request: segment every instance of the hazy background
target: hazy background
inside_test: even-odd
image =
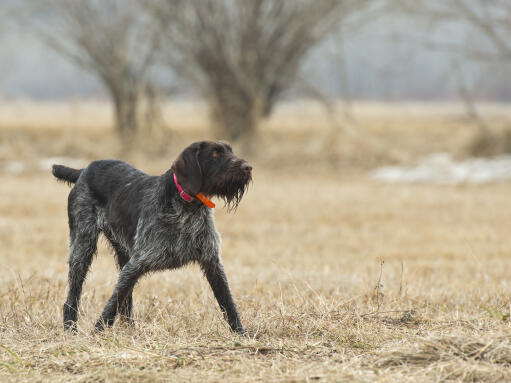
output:
[[[301,0],[297,1],[265,0],[243,1],[117,0],[80,2],[75,0],[5,0],[0,10],[0,119],[10,137],[22,137],[27,127],[54,126],[61,141],[76,126],[103,133],[103,141],[122,148],[117,151],[109,144],[100,153],[88,146],[87,153],[124,155],[135,149],[162,154],[187,142],[180,132],[195,133],[190,127],[203,129],[202,137],[226,139],[239,145],[241,150],[267,160],[266,151],[286,153],[277,137],[281,136],[289,150],[306,148],[311,159],[367,168],[390,163],[406,163],[436,152],[447,152],[454,156],[495,156],[511,152],[511,127],[508,104],[511,100],[511,5],[507,1],[460,0],[446,1],[376,0]],[[448,136],[442,140],[428,140],[420,147],[398,130],[406,126],[418,135],[437,131]],[[54,147],[54,141],[38,145],[49,154],[83,153],[80,148],[64,149],[69,143]],[[294,141],[286,127],[292,125],[314,136]],[[6,132],[3,137],[6,158],[12,155]],[[43,142],[47,137],[42,130],[33,130],[42,136],[33,142]]]
[[[425,43],[433,40],[441,44],[461,43],[475,44],[482,48],[492,45],[485,39],[477,36],[471,28],[461,23],[447,26],[422,22],[408,14],[385,12],[374,17],[372,21],[353,28],[344,38],[332,38],[318,47],[306,61],[303,73],[324,92],[332,97],[340,97],[346,93],[340,78],[339,65],[336,55],[343,49],[350,94],[354,99],[388,101],[413,100],[440,101],[458,101],[459,97],[452,68],[454,60],[461,60],[467,83],[474,97],[482,101],[502,102],[511,101],[511,64],[498,60],[477,60],[447,49],[429,46]],[[73,65],[41,43],[32,35],[25,32],[23,25],[16,29],[4,29],[0,37],[0,96],[5,99],[64,100],[68,98],[78,99],[105,98],[105,91],[95,77]],[[169,88],[176,83],[174,76],[168,74],[168,70],[161,69],[157,72],[167,78],[159,84]],[[181,85],[181,93],[188,94],[193,92],[193,86]]]

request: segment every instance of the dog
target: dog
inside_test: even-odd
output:
[[[101,160],[92,162],[85,169],[75,169],[60,165],[53,165],[52,172],[55,177],[73,186],[68,197],[68,214],[70,234],[69,267],[69,291],[63,310],[64,329],[76,332],[78,311],[82,287],[97,247],[98,236],[102,232],[113,248],[120,273],[114,290],[95,326],[97,331],[113,325],[116,314],[133,325],[133,312],[132,293],[138,278],[149,272],[179,268],[192,262],[199,264],[232,331],[242,334],[246,334],[239,317],[236,305],[232,297],[221,259],[221,238],[215,227],[212,209],[214,205],[207,197],[216,196],[223,200],[229,211],[236,209],[252,180],[252,167],[248,162],[237,157],[229,144],[222,142],[201,141],[191,144],[176,159],[169,170],[160,176],[150,176],[120,160]]]

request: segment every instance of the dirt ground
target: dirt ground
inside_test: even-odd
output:
[[[66,199],[70,188],[54,180],[48,171],[37,168],[40,157],[65,156],[83,159],[123,156],[115,145],[115,136],[105,128],[109,120],[105,111],[87,125],[55,117],[46,122],[37,114],[18,123],[12,108],[0,107],[0,161],[23,161],[29,165],[17,174],[0,169],[0,380],[4,382],[116,382],[193,381],[372,382],[511,381],[511,235],[511,182],[451,186],[377,183],[368,179],[366,170],[383,161],[390,163],[409,161],[425,153],[444,150],[460,155],[475,129],[453,112],[389,112],[383,107],[359,111],[361,127],[356,133],[337,135],[335,151],[327,138],[333,129],[313,111],[306,119],[293,109],[285,109],[262,128],[260,147],[246,157],[254,164],[254,183],[235,214],[228,214],[218,202],[215,214],[218,228],[222,235],[224,264],[248,337],[244,338],[231,334],[197,265],[147,276],[134,289],[135,328],[118,323],[101,335],[93,334],[92,328],[118,277],[110,250],[103,240],[84,288],[77,336],[63,332],[61,311],[67,288],[67,230]],[[201,114],[185,119],[191,111],[183,107],[171,120],[173,142],[142,153],[136,151],[122,157],[151,174],[163,173],[186,142],[209,135]]]

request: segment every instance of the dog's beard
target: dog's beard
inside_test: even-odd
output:
[[[219,188],[212,193],[224,201],[226,207],[228,212],[235,211],[237,208],[247,190],[249,185],[252,180],[251,175],[247,175],[243,174],[229,177],[226,178],[226,182]]]

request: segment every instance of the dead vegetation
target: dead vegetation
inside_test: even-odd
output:
[[[381,358],[376,360],[375,364],[378,369],[391,369],[408,368],[411,375],[428,375],[438,381],[491,382],[506,381],[510,379],[511,353],[510,334],[508,330],[502,333],[489,335],[484,333],[477,337],[471,335],[421,339],[411,347],[403,348],[397,351],[389,351],[382,353]]]
[[[507,155],[511,153],[511,130],[508,129],[497,133],[478,133],[469,144],[466,151],[471,155],[479,157],[491,157],[506,154]]]
[[[426,339],[415,345],[415,350],[407,350],[395,351],[388,353],[376,363],[378,367],[383,367],[407,365],[423,367],[439,361],[446,362],[456,359],[468,361],[478,361],[499,364],[506,366],[511,365],[511,345],[509,341],[509,334],[504,334],[491,337],[476,338],[458,337],[453,337]]]
[[[223,259],[249,338],[243,339],[230,333],[197,267],[155,274],[140,281],[135,292],[135,329],[118,324],[101,335],[92,335],[92,327],[116,281],[114,262],[106,244],[101,245],[85,287],[77,337],[63,333],[61,311],[66,292],[67,225],[65,207],[68,188],[38,169],[16,174],[1,172],[0,232],[0,380],[6,382],[50,381],[55,382],[261,381],[422,382],[428,381],[477,382],[509,381],[511,357],[509,260],[511,255],[509,182],[475,186],[395,185],[375,184],[347,164],[334,171],[325,159],[308,164],[299,160],[304,152],[311,161],[322,149],[321,120],[312,113],[309,118],[283,109],[264,127],[261,141],[282,144],[281,153],[274,147],[262,147],[260,155],[254,159],[254,183],[234,216],[217,207],[216,218],[223,239]],[[67,149],[53,143],[63,139],[58,127],[38,127],[26,120],[24,129],[16,130],[0,112],[1,129],[0,159],[11,160],[63,154],[90,158],[103,157],[114,151],[103,138],[102,120],[90,121],[91,129],[75,126]],[[428,149],[459,148],[471,129],[452,117],[414,119],[412,111],[387,115],[374,108],[359,116],[362,124],[384,143],[400,136],[404,139],[394,146],[415,157]],[[176,113],[177,118],[170,121],[177,140],[159,156],[135,155],[129,161],[154,175],[167,169],[181,144],[205,135],[199,114]]]

